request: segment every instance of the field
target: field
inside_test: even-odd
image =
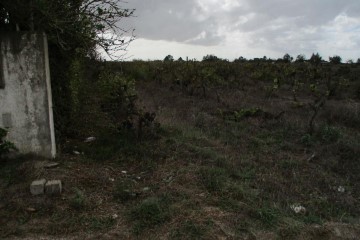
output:
[[[73,121],[65,138],[62,134],[59,146],[58,168],[43,168],[48,161],[35,156],[24,156],[0,162],[0,237],[5,238],[22,238],[37,239],[41,236],[45,238],[104,239],[356,239],[360,234],[360,70],[359,64],[297,63],[259,61],[234,62],[220,61],[161,61],[152,62],[135,61],[122,63],[99,63],[98,70],[86,71],[86,77],[97,79],[72,85],[75,90]],[[64,189],[61,196],[31,196],[28,185],[37,178],[62,179]],[[95,141],[85,144],[84,139],[91,136],[97,137]]]

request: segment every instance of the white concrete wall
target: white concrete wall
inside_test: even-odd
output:
[[[44,34],[19,32],[17,33],[0,33],[0,69],[4,82],[4,88],[0,90],[0,127],[7,129],[9,131],[8,140],[13,141],[21,153],[33,153],[51,158],[55,157],[56,153],[52,106],[51,88],[50,81],[50,74],[48,62],[48,53],[46,36]]]

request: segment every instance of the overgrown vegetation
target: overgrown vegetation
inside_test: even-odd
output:
[[[1,160],[4,156],[12,151],[16,151],[17,149],[13,143],[9,141],[5,140],[5,138],[7,135],[7,131],[5,129],[1,128],[0,129],[0,158]]]
[[[99,48],[110,57],[119,58],[133,38],[132,29],[125,29],[121,27],[121,20],[132,16],[135,10],[125,8],[118,1],[110,0],[67,0],[63,1],[25,0],[3,0],[0,4],[0,32],[28,31],[45,32],[48,38],[50,65],[53,95],[56,133],[58,142],[64,142],[66,138],[74,135],[73,125],[79,121],[79,112],[84,103],[84,99],[90,96],[84,89],[89,84],[99,76],[95,71],[91,71],[92,75],[87,71],[95,61],[100,59],[98,52]]]
[[[359,211],[359,138],[358,129],[359,101],[356,90],[359,86],[357,65],[316,63],[316,54],[313,62],[301,61],[294,62],[287,56],[287,62],[251,61],[244,60],[229,62],[209,57],[204,62],[167,60],[163,62],[116,62],[102,63],[88,62],[90,68],[81,70],[92,76],[90,83],[71,86],[77,91],[76,110],[73,117],[82,121],[74,122],[71,137],[63,147],[62,168],[47,174],[58,174],[71,188],[63,193],[64,198],[41,203],[32,198],[15,203],[8,197],[3,199],[7,207],[0,210],[3,215],[5,230],[1,232],[2,236],[24,235],[6,222],[20,222],[31,234],[38,231],[32,221],[40,218],[53,219],[40,230],[46,234],[62,235],[59,226],[73,236],[79,230],[72,224],[76,222],[87,232],[107,232],[116,229],[123,233],[119,238],[162,238],[184,239],[253,238],[262,232],[271,232],[283,239],[309,238],[314,236],[312,224],[324,224],[328,222],[340,222],[345,225],[358,223]],[[29,175],[21,166],[15,165],[2,171],[0,177],[6,185],[4,196],[21,182],[14,180],[16,174]],[[36,212],[18,211],[29,207],[35,208]],[[93,135],[96,140],[89,142],[83,140]],[[60,209],[66,213],[66,217],[57,213]],[[46,172],[41,172],[36,176],[46,176]]]

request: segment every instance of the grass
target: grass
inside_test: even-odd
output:
[[[102,132],[96,135],[97,140],[86,144],[79,140],[69,141],[69,153],[75,147],[85,154],[80,156],[68,155],[58,161],[65,161],[59,168],[44,171],[47,177],[63,179],[64,185],[63,198],[33,198],[27,193],[28,183],[35,175],[20,169],[21,163],[11,162],[3,163],[0,168],[1,190],[0,207],[3,200],[6,207],[0,209],[0,222],[8,232],[0,231],[2,238],[18,234],[41,233],[59,236],[111,231],[124,232],[124,238],[139,239],[211,239],[230,237],[218,226],[224,226],[237,234],[229,238],[249,239],[259,232],[274,232],[279,239],[293,239],[314,224],[323,224],[327,222],[355,222],[359,215],[359,177],[360,165],[358,160],[360,145],[357,122],[352,114],[344,125],[338,120],[347,118],[334,113],[332,119],[325,119],[331,112],[318,116],[314,135],[307,134],[307,104],[300,108],[293,108],[290,102],[273,96],[271,102],[259,103],[259,89],[249,89],[249,93],[235,92],[241,96],[227,99],[229,107],[225,107],[212,98],[189,97],[154,84],[156,94],[144,102],[152,107],[152,98],[156,98],[158,105],[163,108],[159,117],[165,124],[161,126],[160,138],[146,138],[138,140],[133,132]],[[241,106],[261,106],[264,112],[279,113],[280,104],[288,111],[281,119],[267,120],[256,109]],[[236,121],[222,118],[215,109],[240,109]],[[306,208],[306,213],[295,214],[289,206],[297,202]],[[46,222],[39,230],[32,224],[37,221]],[[345,186],[345,193],[339,193],[336,189],[340,186]],[[28,207],[35,207],[37,212],[27,212]],[[115,212],[119,219],[111,217]],[[234,95],[232,90],[223,91]]]
[[[140,203],[131,209],[129,215],[129,219],[135,223],[133,230],[137,234],[141,233],[145,229],[153,227],[157,225],[161,225],[170,219],[170,214],[169,203],[163,198],[152,197],[144,200]]]
[[[61,234],[65,231],[69,233],[73,233],[79,231],[79,227],[91,232],[99,231],[103,231],[112,227],[116,222],[116,220],[110,216],[87,216],[74,214],[57,213],[53,215],[51,222],[46,230],[53,235]]]
[[[206,189],[210,192],[221,192],[225,189],[227,177],[226,172],[224,169],[215,167],[215,168],[204,167],[200,170],[199,174],[201,183],[203,184]]]
[[[257,210],[257,216],[260,221],[267,227],[271,227],[275,226],[278,222],[281,216],[281,213],[279,209],[275,207],[265,205]]]
[[[86,222],[89,227],[88,228],[93,231],[97,231],[101,230],[102,231],[110,228],[114,225],[116,221],[114,218],[110,217],[91,217],[87,219],[86,218]]]
[[[206,235],[208,226],[207,226],[203,224],[195,223],[195,222],[191,220],[187,220],[181,224],[178,228],[172,231],[170,235],[171,239],[206,239]]]
[[[135,199],[136,195],[136,193],[134,190],[134,181],[133,181],[130,179],[126,179],[124,180],[118,181],[115,185],[113,193],[114,198],[118,201],[124,203],[132,199]]]

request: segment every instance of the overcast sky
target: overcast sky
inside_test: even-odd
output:
[[[205,54],[214,54],[219,57],[232,60],[241,56],[248,58],[261,57],[265,56],[273,58],[282,57],[286,52],[295,57],[299,54],[305,54],[308,59],[313,52],[318,52],[327,60],[329,56],[340,55],[344,60],[360,58],[360,0],[128,0],[124,7],[136,9],[135,14],[137,16],[120,23],[135,28],[136,39],[129,47],[128,55],[133,59],[162,59],[170,53],[174,58],[185,57],[201,59]]]

